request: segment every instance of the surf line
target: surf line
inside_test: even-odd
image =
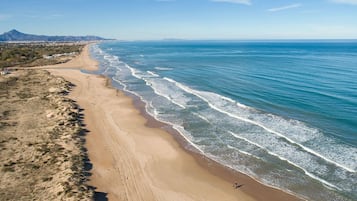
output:
[[[309,172],[305,169],[293,162],[270,151],[266,149],[262,146],[256,143],[238,135],[230,131],[228,131],[230,134],[239,139],[243,140],[260,148],[267,151],[270,154],[277,157],[281,160],[285,161],[290,164],[302,170],[305,174],[314,179],[319,181],[324,184],[332,188],[339,190],[341,190],[341,189],[334,185]]]
[[[262,128],[267,131],[276,135],[288,141],[289,142],[298,146],[304,150],[316,156],[321,158],[326,161],[346,170],[346,171],[350,172],[355,173],[356,171],[350,168],[340,164],[332,160],[327,158],[311,149],[283,135],[283,134],[273,130],[257,122],[232,114],[217,107],[204,97],[197,91],[188,87],[169,78],[163,78],[170,82],[171,82],[175,83],[175,85],[188,93],[192,94],[200,98],[206,102],[210,107],[217,111],[227,115],[231,117],[257,126]]]
[[[289,142],[298,146],[304,150],[310,153],[323,159],[328,162],[333,164],[346,170],[350,172],[354,173],[357,172],[352,169],[344,166],[332,160],[327,158],[311,149],[303,145],[298,143],[291,139],[278,132],[266,127],[266,126],[263,125],[248,119],[243,118],[232,114],[228,112],[222,110],[218,108],[212,104],[207,101],[206,99],[201,96],[199,97],[201,98],[207,102],[211,107],[218,111],[227,115],[245,122],[250,123],[257,126],[262,128],[267,131],[276,135],[288,141]]]

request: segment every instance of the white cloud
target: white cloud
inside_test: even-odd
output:
[[[251,5],[251,0],[212,0],[210,1],[217,2],[222,2],[231,3],[240,4]]]
[[[333,2],[343,4],[350,4],[357,5],[357,0],[330,0]]]
[[[266,11],[272,12],[275,12],[289,9],[301,7],[303,5],[299,4],[293,4],[289,5],[280,7],[271,8]]]

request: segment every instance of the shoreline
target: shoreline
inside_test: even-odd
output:
[[[88,49],[89,45],[86,45],[79,56],[67,63],[51,66],[41,67],[49,70],[53,74],[58,75],[77,85],[69,96],[78,102],[84,110],[84,122],[90,132],[85,139],[90,161],[93,163],[92,175],[89,184],[98,188],[97,190],[107,193],[109,200],[115,200],[126,198],[133,200],[217,200],[223,197],[230,200],[301,200],[301,199],[282,190],[265,185],[254,179],[244,174],[228,168],[200,154],[189,150],[185,148],[188,143],[181,135],[167,124],[158,121],[146,113],[143,102],[139,103],[139,98],[105,85],[106,80],[102,76],[85,74],[77,70],[64,68],[77,68],[89,70],[98,70],[98,62],[91,58]],[[133,168],[117,162],[123,154],[127,156],[126,160]],[[153,147],[141,138],[147,138],[165,148]],[[128,181],[130,177],[126,176],[121,172],[125,172],[133,177],[144,182]],[[245,185],[238,189],[233,188],[234,181]],[[110,136],[101,136],[100,133],[110,132]],[[127,150],[120,147],[119,151],[115,148],[122,145],[126,146]],[[133,115],[129,119],[123,118],[123,116]],[[148,149],[137,148],[138,144]],[[125,106],[119,109],[113,106]],[[112,155],[104,157],[108,152]],[[164,174],[169,179],[162,178]],[[149,135],[140,135],[141,132]],[[121,181],[112,181],[116,178]],[[163,168],[163,164],[168,167]]]
[[[296,201],[301,201],[306,199],[299,197],[291,192],[283,191],[285,190],[276,187],[267,185],[261,182],[257,179],[250,176],[218,162],[210,158],[202,153],[192,145],[188,142],[186,138],[169,124],[156,119],[146,112],[145,103],[138,97],[130,92],[122,91],[126,95],[133,99],[133,105],[147,121],[145,125],[151,128],[157,128],[161,129],[165,131],[169,134],[173,136],[174,140],[179,144],[181,149],[195,158],[196,162],[202,167],[208,170],[212,174],[216,175],[221,178],[227,181],[233,185],[236,181],[239,185],[241,183],[249,188],[241,188],[240,190],[247,194],[252,196],[256,200],[269,200]],[[259,194],[256,194],[258,190]],[[272,194],[270,193],[275,192]]]

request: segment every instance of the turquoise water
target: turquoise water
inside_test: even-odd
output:
[[[208,156],[214,160],[251,176],[266,184],[285,190],[311,200],[357,200],[357,41],[257,41],[253,42],[241,41],[158,41],[154,42],[108,42],[92,46],[92,55],[100,61],[101,72],[113,79],[114,86],[138,96],[146,105],[147,112],[157,119],[173,126],[190,143],[188,147]]]

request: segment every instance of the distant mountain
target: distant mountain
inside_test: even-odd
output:
[[[67,42],[86,41],[91,41],[106,40],[110,40],[96,36],[50,36],[40,35],[26,34],[13,29],[13,30],[3,33],[5,34],[0,35],[0,41],[6,42],[15,41],[35,41],[56,42]]]

